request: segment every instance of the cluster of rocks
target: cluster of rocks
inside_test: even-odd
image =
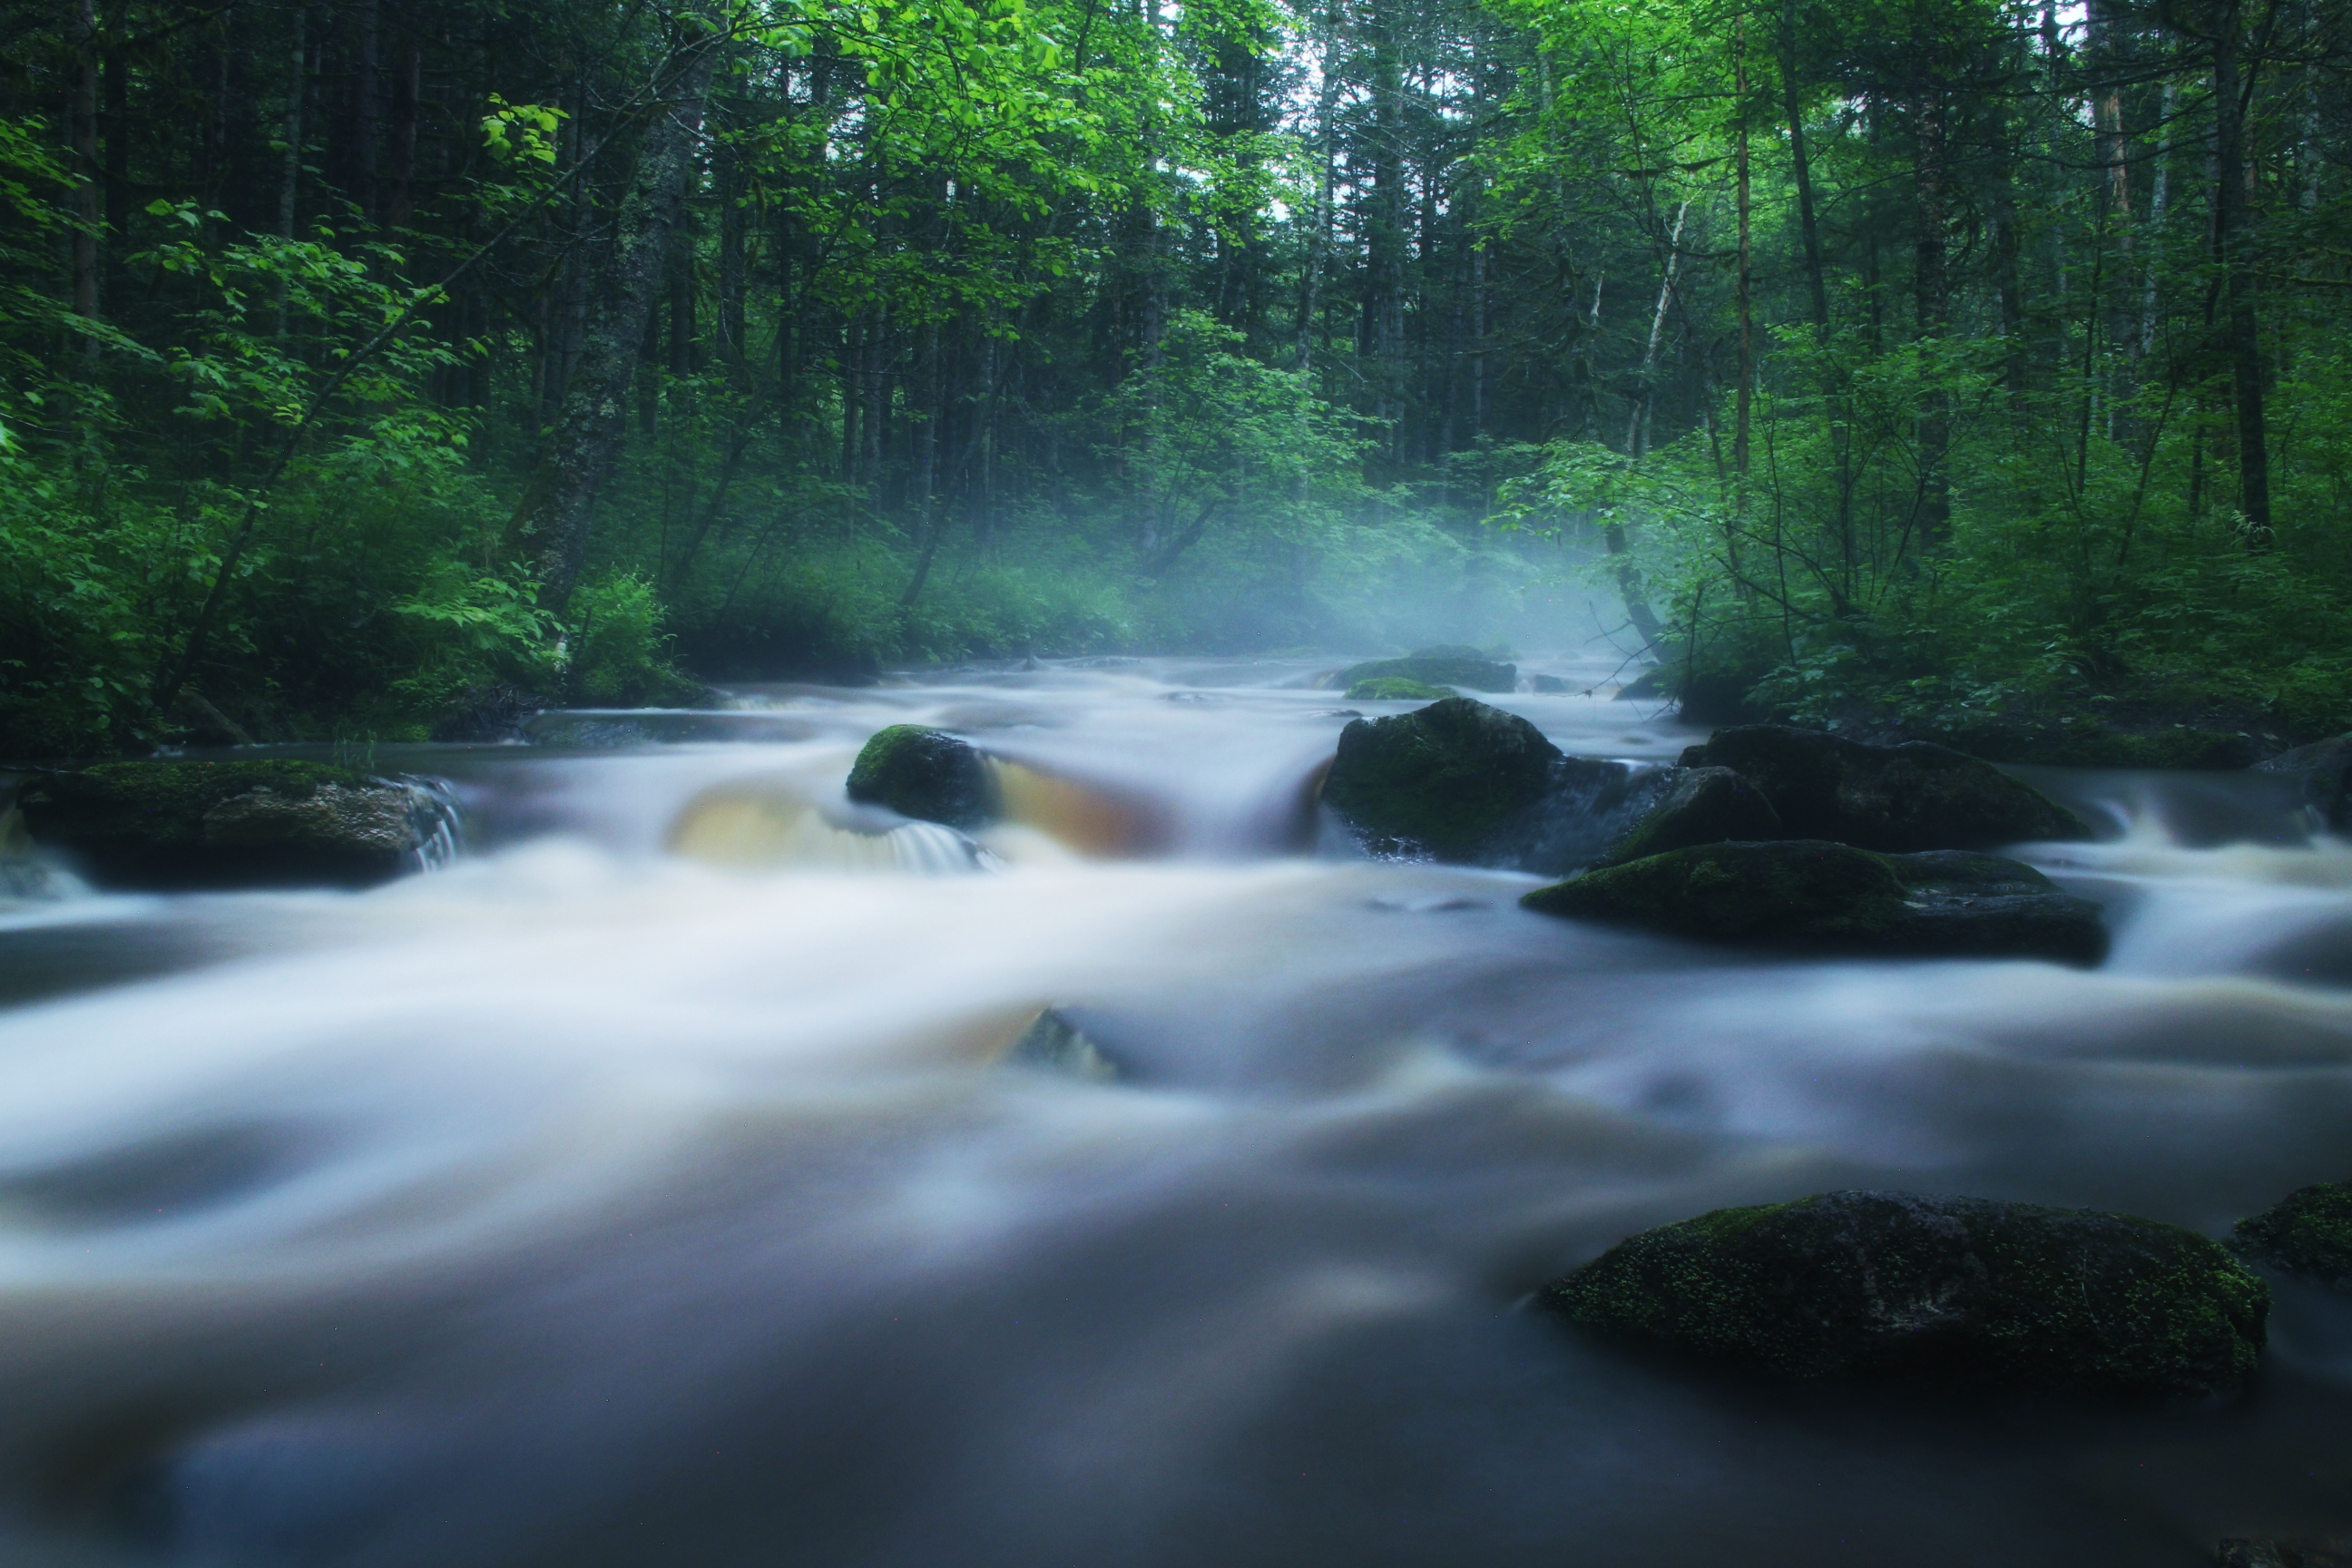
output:
[[[1622,763],[1563,755],[1526,719],[1459,696],[1403,714],[1351,722],[1342,732],[1321,799],[1376,854],[1424,854],[1447,862],[1559,871],[1526,853],[1528,844],[1571,845],[1559,820],[1604,821],[1634,810],[1630,826],[1580,858],[1581,874],[1528,894],[1522,903],[1537,912],[1632,925],[1706,940],[1886,954],[2038,957],[2095,963],[2107,943],[2095,905],[2065,895],[2031,866],[1982,852],[1996,844],[2088,838],[2082,819],[1990,764],[1932,743],[1869,746],[1821,731],[1773,725],[1729,727],[1685,752],[1675,768],[1639,778]]]
[[[1840,1379],[2071,1394],[2209,1398],[2237,1393],[2257,1370],[2272,1294],[2256,1266],[2352,1289],[2352,1185],[2305,1188],[2238,1226],[2226,1246],[2179,1227],[2133,1216],[1982,1199],[1888,1192],[1832,1192],[1779,1205],[1719,1210],[1634,1235],[1537,1292],[1538,1304],[1598,1337],[1669,1351],[1697,1362],[1781,1380]]]
[[[32,849],[58,856],[98,887],[126,891],[309,886],[364,887],[422,868],[454,830],[447,802],[422,781],[378,776],[322,763],[275,758],[232,761],[165,760],[109,763],[79,771],[34,773],[21,782],[12,804]]]

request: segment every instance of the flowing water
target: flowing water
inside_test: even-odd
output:
[[[1523,914],[1524,875],[1363,860],[1332,840],[1306,802],[1344,719],[1307,663],[1103,662],[879,687],[747,689],[729,713],[548,715],[532,746],[381,749],[373,763],[453,780],[468,842],[450,866],[369,893],[64,898],[0,907],[0,1563],[129,1565],[905,1565],[1872,1564],[2193,1564],[2223,1535],[2352,1527],[2352,1304],[2283,1288],[2261,1385],[2227,1408],[2114,1410],[1752,1386],[1588,1345],[1523,1306],[1529,1289],[1634,1229],[1717,1206],[1848,1186],[1903,1187],[2130,1211],[2216,1233],[2299,1184],[2352,1175],[2352,848],[2310,836],[2290,799],[2257,777],[2036,774],[2110,827],[2106,841],[2027,853],[2109,910],[2118,939],[2106,965],[1770,961]],[[958,727],[995,751],[1029,821],[968,847],[846,812],[838,784],[866,734],[906,720]],[[1693,737],[1608,689],[1503,698],[1572,752],[1658,762]],[[1119,1070],[1115,1081],[1006,1061],[1006,1047],[1048,1005]]]

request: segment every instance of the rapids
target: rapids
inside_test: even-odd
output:
[[[2131,1211],[2216,1233],[2298,1185],[2352,1173],[2352,847],[2314,837],[2282,789],[2255,776],[2035,773],[2114,837],[2027,854],[2110,911],[2117,943],[2106,965],[1769,961],[1541,919],[1513,905],[1534,878],[1354,858],[1302,805],[1344,720],[1307,662],[1104,661],[943,675],[875,689],[743,688],[729,712],[549,714],[531,746],[380,748],[372,763],[452,780],[468,841],[450,866],[367,894],[89,896],[0,905],[0,1563],[217,1568],[1245,1565],[2199,1563],[2221,1535],[2352,1528],[2352,1301],[2282,1287],[2262,1384],[2228,1409],[2113,1411],[1748,1386],[1594,1348],[1518,1308],[1528,1289],[1636,1228],[1714,1207],[1845,1186],[1895,1186]],[[1034,776],[1027,826],[986,835],[982,870],[940,848],[844,852],[838,784],[864,736],[898,721],[961,728]],[[1695,737],[1607,689],[1502,698],[1571,752],[1660,762]],[[1005,1044],[1049,1005],[1123,1069],[1109,1084],[1001,1061]]]

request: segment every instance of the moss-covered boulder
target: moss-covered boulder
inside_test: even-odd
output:
[[[1428,685],[1420,681],[1398,677],[1384,677],[1358,681],[1347,688],[1343,695],[1347,700],[1405,700],[1433,701],[1458,695],[1451,689]]]
[[[1349,689],[1362,682],[1386,679],[1402,679],[1431,686],[1441,686],[1488,692],[1508,692],[1517,689],[1517,665],[1494,659],[1473,647],[1442,645],[1420,649],[1404,658],[1364,662],[1338,672],[1330,680],[1330,685]]]
[[[2257,771],[2288,775],[2300,781],[2305,800],[2330,830],[2352,832],[2352,734],[2287,751],[2254,765]]]
[[[1633,926],[1691,939],[1801,950],[1890,956],[2023,957],[2074,963],[2094,963],[2105,955],[2108,940],[2095,904],[2067,896],[2033,868],[2002,858],[1960,851],[1887,857],[1824,840],[1710,843],[1601,868],[1524,895],[1521,905],[1538,913]]]
[[[1617,864],[1675,849],[1732,840],[1760,841],[1782,837],[1780,816],[1760,791],[1727,767],[1702,767],[1681,770],[1658,803],[1610,847],[1600,863]]]
[[[1731,768],[1762,793],[1791,836],[1830,839],[1886,853],[1980,848],[2015,842],[2087,839],[2091,830],[2078,816],[1990,763],[1929,742],[1875,747],[1819,731],[1768,724],[1727,727],[1683,752],[1681,766]]]
[[[2237,1223],[2229,1245],[2240,1257],[2339,1289],[2352,1289],[2352,1184],[2320,1184],[2298,1189],[2268,1210]]]
[[[61,853],[101,888],[138,889],[282,886],[367,886],[422,868],[427,847],[446,823],[446,806],[416,784],[310,762],[267,759],[245,761],[149,761],[104,763],[81,772],[41,774],[16,799],[34,843]]]
[[[869,738],[849,773],[846,788],[851,800],[887,807],[906,816],[969,830],[993,820],[1000,809],[995,784],[983,756],[965,741],[934,729],[905,724],[887,727]]]
[[[1399,716],[1350,721],[1342,731],[1321,799],[1350,827],[1376,848],[1395,851],[1424,850],[1441,859],[1475,863],[1493,836],[1513,815],[1536,805],[1553,788],[1565,757],[1527,719],[1457,696]]]
[[[2264,1340],[2269,1289],[2215,1243],[2186,1229],[2131,1216],[1977,1199],[1884,1192],[1832,1192],[1781,1205],[1721,1210],[1636,1235],[1539,1292],[1542,1304],[1586,1330],[1615,1339],[1668,1347],[1697,1359],[1781,1380],[1841,1379],[1929,1383],[1979,1389],[2118,1395],[2207,1397],[2236,1392],[2252,1373]]]

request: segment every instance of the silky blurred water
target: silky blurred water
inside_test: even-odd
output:
[[[1307,795],[1346,717],[1310,662],[1105,661],[866,689],[747,688],[729,713],[549,715],[531,746],[380,749],[374,763],[450,778],[467,811],[467,851],[451,867],[368,893],[70,898],[0,907],[0,1562],[259,1565],[1272,1564],[2200,1563],[2221,1535],[2352,1528],[2352,1304],[2289,1288],[2261,1386],[2226,1409],[2118,1411],[1749,1386],[1594,1348],[1517,1308],[1532,1286],[1639,1227],[1718,1205],[1870,1184],[2122,1209],[2217,1233],[2297,1184],[2352,1175],[2352,847],[2312,837],[2292,797],[2254,776],[2035,773],[2112,837],[2024,852],[2112,914],[2116,955],[2095,972],[2031,963],[1769,962],[1523,914],[1528,877],[1349,858],[1317,829]],[[839,783],[864,736],[901,721],[951,725],[1095,806],[988,837],[984,871],[924,877],[795,848],[731,865],[668,852],[682,816],[716,798],[838,809]],[[1572,752],[1657,763],[1696,737],[1561,659],[1570,694],[1500,696]],[[1123,1069],[1109,1085],[1003,1062],[1003,1047],[1048,1005]]]

